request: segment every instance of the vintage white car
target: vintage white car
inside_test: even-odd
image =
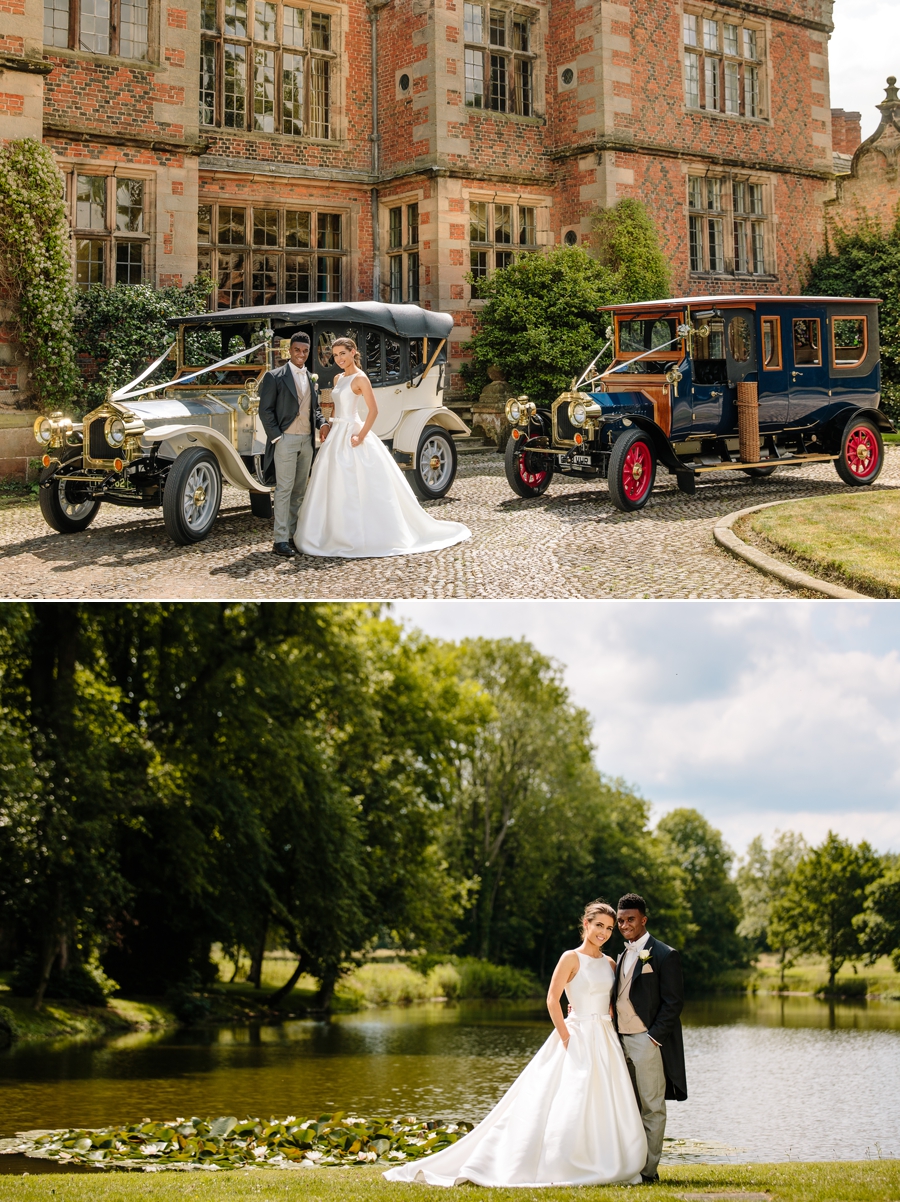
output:
[[[349,336],[356,341],[379,406],[375,432],[388,446],[423,500],[444,497],[456,477],[457,455],[453,434],[469,435],[466,425],[442,403],[452,316],[414,306],[366,302],[335,302],[240,308],[168,320],[175,332],[175,372],[168,384],[142,387],[142,377],[117,391],[79,423],[59,413],[35,421],[35,438],[45,449],[40,486],[40,507],[47,523],[62,534],[85,530],[103,502],[134,508],[162,507],[165,529],[176,544],[198,542],[207,536],[220,508],[223,480],[248,492],[253,514],[265,518],[271,515],[271,488],[262,477],[265,436],[258,414],[258,387],[264,372],[287,359],[290,334],[306,331],[312,344],[307,369],[317,375],[321,402],[327,406],[336,368],[330,348],[336,337]]]

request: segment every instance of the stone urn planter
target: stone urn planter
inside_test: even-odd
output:
[[[501,368],[492,367],[487,370],[491,382],[482,390],[477,402],[472,407],[472,419],[473,433],[480,433],[486,442],[493,444],[500,452],[504,451],[511,431],[505,415],[505,408],[507,400],[516,394],[514,389],[508,384]]]

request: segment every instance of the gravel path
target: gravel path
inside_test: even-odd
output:
[[[798,594],[717,548],[711,531],[717,517],[764,501],[836,492],[845,488],[829,463],[780,473],[764,482],[733,472],[709,474],[692,499],[680,493],[664,472],[648,507],[639,514],[623,515],[611,506],[605,484],[558,477],[544,497],[524,502],[513,495],[506,482],[499,454],[461,456],[459,475],[447,499],[428,505],[431,513],[467,523],[474,535],[467,543],[439,552],[401,558],[358,560],[277,559],[271,552],[272,524],[252,517],[241,493],[227,486],[221,514],[208,540],[192,547],[176,547],[166,538],[159,510],[137,513],[104,505],[91,527],[80,535],[62,536],[48,530],[35,503],[0,510],[0,592],[7,598],[161,599],[304,598],[749,598],[794,597]],[[900,447],[890,446],[878,487],[900,487]]]

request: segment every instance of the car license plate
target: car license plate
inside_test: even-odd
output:
[[[571,461],[575,464],[590,466],[592,465],[592,458],[588,455],[583,455],[573,454],[571,457]]]

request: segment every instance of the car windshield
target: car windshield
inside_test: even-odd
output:
[[[671,348],[677,337],[678,317],[666,318],[624,319],[618,320],[618,350],[620,355],[632,354]]]

